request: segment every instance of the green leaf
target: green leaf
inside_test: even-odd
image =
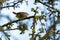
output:
[[[33,40],[32,36],[30,39],[31,40]]]
[[[34,11],[34,8],[31,8],[31,11]]]
[[[4,34],[8,37],[9,37],[11,36],[7,33]]]
[[[44,17],[44,20],[47,21],[46,17]]]
[[[33,30],[31,31],[35,33],[35,29],[31,29]]]
[[[41,14],[44,14],[44,11],[41,11]]]
[[[23,0],[20,0],[21,5],[23,2]]]
[[[40,16],[35,16],[35,19],[39,19]]]
[[[8,37],[10,37],[10,35],[5,35]]]
[[[10,38],[7,39],[10,40]]]
[[[39,29],[40,33],[44,33],[44,29],[42,28]]]
[[[22,31],[28,30],[28,28],[26,24],[24,23],[18,26],[19,28],[19,30],[24,30]]]
[[[38,13],[37,9],[36,12],[37,13]]]
[[[29,33],[29,36],[33,35]]]
[[[55,33],[59,33],[60,31],[60,30],[56,30],[58,31]]]
[[[24,31],[21,31],[20,34],[24,34]]]

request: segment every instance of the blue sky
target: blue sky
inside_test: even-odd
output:
[[[16,20],[17,18],[16,18],[16,15],[15,15],[12,13],[14,11],[14,12],[20,12],[20,11],[24,11],[26,12],[29,13],[29,16],[33,16],[34,15],[34,12],[31,12],[31,8],[36,8],[38,6],[40,8],[38,9],[39,13],[37,15],[41,15],[41,13],[40,12],[43,11],[45,12],[48,13],[48,10],[46,9],[46,6],[42,5],[41,3],[39,3],[37,5],[32,4],[34,3],[34,0],[28,0],[28,5],[26,5],[26,3],[24,1],[22,5],[21,4],[19,5],[20,6],[20,8],[17,8],[15,10],[13,8],[7,9],[7,8],[5,8],[1,12],[2,15],[4,16],[0,17],[0,25],[4,25],[5,23],[8,23],[10,21],[5,16],[9,16],[12,20]],[[29,40],[30,37],[29,36],[28,34],[31,33],[31,29],[29,29],[29,30],[25,31],[25,34],[20,35],[19,33],[21,32],[19,30],[7,31],[9,35],[10,33],[11,37],[10,36],[11,40]],[[8,39],[5,36],[2,36],[2,35],[4,35],[2,32],[0,32],[0,36],[2,36],[2,38],[3,40]],[[38,25],[36,25],[36,31],[37,31],[36,33],[40,32],[37,29],[40,28],[40,24],[38,23]],[[60,9],[60,5],[55,6],[55,8]],[[47,26],[50,26],[50,22],[49,21],[47,21]],[[14,25],[12,28],[15,28],[17,25],[15,22]],[[28,25],[28,27],[31,26],[32,22],[31,22]],[[42,37],[45,34],[45,32],[44,33],[42,33]],[[59,29],[60,24],[57,25]],[[42,22],[44,22],[45,23],[45,21],[43,19]],[[10,2],[13,2],[13,0],[11,0]],[[59,1],[58,4],[60,4]],[[48,28],[48,27],[45,27],[45,28]],[[29,21],[31,21],[30,19]],[[48,22],[49,22],[49,25]],[[39,22],[39,21],[38,21]]]

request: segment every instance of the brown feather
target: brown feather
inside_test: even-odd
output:
[[[26,12],[20,12],[16,13],[14,12],[12,13],[17,15],[15,16],[19,18],[24,18],[28,16],[28,13]]]

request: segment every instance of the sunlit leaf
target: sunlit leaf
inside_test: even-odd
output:
[[[47,21],[46,17],[44,17],[44,20]]]
[[[36,12],[37,13],[38,13],[37,9]]]
[[[31,11],[34,11],[34,8],[31,8]]]
[[[33,30],[31,31],[35,33],[35,29],[31,29]]]

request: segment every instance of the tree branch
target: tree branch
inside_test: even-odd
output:
[[[13,1],[12,3],[14,4],[9,6],[8,4],[8,6],[0,7],[2,9],[3,8],[14,7],[17,3],[21,2],[19,1],[15,3]]]
[[[10,23],[14,23],[20,21],[27,19],[34,18],[34,16],[29,16],[31,17],[24,18],[20,20],[17,20],[9,22],[8,23],[1,26],[0,27],[2,27],[12,24]]]
[[[54,8],[55,7],[51,7],[46,3],[44,3],[40,1],[38,2],[54,10],[58,12],[60,12],[59,10]]]
[[[54,21],[56,22],[52,25],[51,26],[47,31],[47,32],[41,39],[41,40],[46,39],[49,35],[51,31],[55,26],[53,26],[59,23],[60,23],[60,19],[56,20],[58,21]]]

